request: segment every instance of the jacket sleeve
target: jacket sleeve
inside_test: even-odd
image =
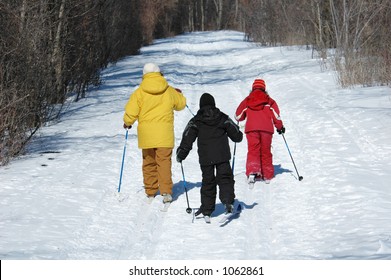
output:
[[[243,134],[240,130],[239,126],[233,122],[233,120],[227,116],[227,120],[223,123],[225,124],[228,137],[234,142],[241,142],[243,138]]]
[[[184,95],[183,95],[181,91],[172,87],[170,87],[170,89],[172,93],[174,106],[173,109],[177,111],[180,111],[184,109],[186,105],[186,99]]]
[[[184,160],[188,155],[192,148],[192,146],[198,135],[198,128],[195,123],[193,118],[191,119],[187,125],[183,133],[182,138],[180,145],[177,149],[176,154],[181,160]]]
[[[138,119],[140,111],[140,105],[138,99],[138,90],[134,91],[136,92],[133,92],[128,101],[125,107],[125,112],[123,118],[124,123],[129,126],[129,125],[133,125],[136,120]]]
[[[278,130],[282,128],[283,127],[283,123],[281,118],[280,115],[280,111],[277,103],[271,98],[269,100],[269,104],[271,112],[272,117],[273,119],[273,123],[276,129]]]
[[[235,117],[236,120],[238,121],[242,121],[246,119],[247,102],[247,98],[240,103],[236,110]]]

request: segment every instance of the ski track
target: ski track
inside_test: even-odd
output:
[[[155,259],[155,254],[156,242],[159,242],[159,239],[162,232],[162,227],[165,221],[164,216],[168,213],[161,212],[163,205],[161,196],[157,196],[151,204],[146,203],[140,207],[140,211],[136,212],[136,215],[127,217],[131,220],[137,221],[133,224],[133,229],[129,231],[126,240],[120,248],[120,252],[119,259],[136,259],[140,260],[149,259]]]
[[[271,202],[270,189],[262,182],[256,182],[254,187],[251,191],[246,184],[243,188],[242,192],[238,191],[239,194],[244,192],[243,196],[245,200],[244,204],[245,204],[244,210],[241,218],[244,220],[245,224],[243,225],[244,233],[246,237],[246,252],[245,259],[272,259],[272,251],[270,247],[272,235],[272,227],[271,212],[269,207]],[[253,226],[249,228],[245,225],[261,225],[259,226]],[[245,175],[243,180],[246,180]]]

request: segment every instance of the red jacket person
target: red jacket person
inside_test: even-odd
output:
[[[274,170],[271,149],[272,137],[274,132],[274,128],[276,128],[278,133],[284,133],[285,129],[282,122],[278,105],[268,94],[266,90],[266,86],[264,80],[260,79],[255,79],[252,86],[252,90],[248,96],[241,102],[236,111],[235,118],[238,121],[242,121],[246,119],[245,130],[248,146],[246,169],[246,173],[250,184],[255,182],[256,179],[262,179],[268,184],[274,176]]]

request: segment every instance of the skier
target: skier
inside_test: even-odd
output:
[[[176,156],[177,161],[180,162],[186,158],[192,148],[193,142],[197,139],[198,151],[200,167],[202,172],[201,203],[200,209],[195,213],[196,217],[202,213],[207,221],[215,209],[216,195],[217,192],[216,185],[219,185],[219,199],[225,205],[226,213],[232,213],[235,195],[234,188],[234,176],[229,162],[231,156],[228,137],[235,142],[242,142],[243,135],[238,126],[225,114],[216,108],[213,96],[208,93],[204,93],[200,98],[199,109],[197,113],[188,123],[184,131],[180,145],[177,149]]]
[[[248,96],[241,102],[236,111],[235,118],[238,122],[246,119],[245,130],[248,146],[246,169],[246,174],[248,178],[248,182],[252,188],[256,180],[263,180],[268,184],[274,176],[274,170],[271,149],[272,138],[274,131],[274,126],[280,135],[286,131],[280,116],[280,112],[277,103],[271,98],[266,90],[266,86],[264,80],[260,79],[255,79],[252,86],[252,90]]]
[[[179,111],[184,109],[186,105],[186,99],[179,89],[171,87],[163,76],[158,66],[153,63],[144,64],[142,81],[140,85],[131,95],[125,107],[125,112],[123,118],[125,129],[130,129],[136,120],[138,120],[138,145],[142,152],[142,156],[143,160],[142,167],[145,191],[146,195],[151,199],[156,196],[158,190],[163,197],[163,203],[170,203],[172,200],[172,190],[173,186],[171,169],[172,163],[171,158],[174,145],[174,110]]]

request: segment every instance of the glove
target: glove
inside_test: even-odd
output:
[[[284,134],[285,132],[285,127],[283,126],[282,125],[281,129],[277,129],[277,132],[280,134]]]
[[[129,126],[124,123],[123,126],[124,129],[131,129],[132,127],[132,125],[129,125]]]
[[[185,151],[181,148],[179,146],[176,152],[176,161],[180,163],[186,158],[186,155],[184,155]]]

